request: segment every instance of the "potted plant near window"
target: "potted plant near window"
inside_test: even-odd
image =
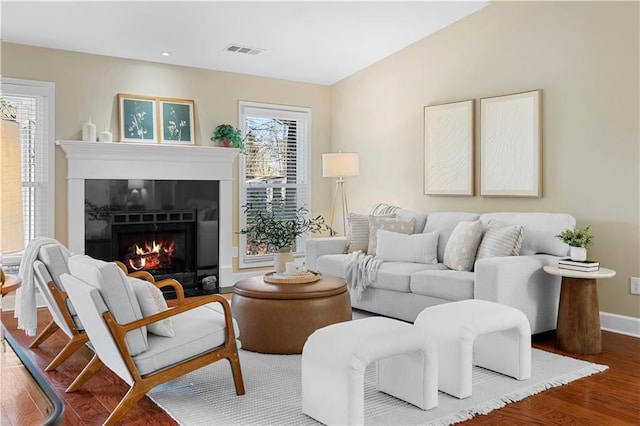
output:
[[[594,235],[589,230],[591,225],[588,225],[583,229],[578,228],[574,229],[566,229],[556,236],[562,241],[570,246],[570,254],[571,260],[578,261],[585,261],[587,258],[587,249],[591,246]]]
[[[244,152],[244,142],[241,136],[241,131],[229,124],[219,124],[215,129],[211,138],[212,141],[216,142],[220,145],[218,146],[239,148],[240,152]]]
[[[295,243],[297,237],[310,233],[316,233],[324,231],[330,231],[330,227],[325,224],[325,220],[320,214],[314,218],[307,218],[308,209],[304,207],[299,208],[292,214],[288,213],[280,206],[274,203],[267,203],[264,209],[254,209],[249,205],[245,206],[245,213],[250,213],[251,223],[245,228],[240,230],[239,234],[246,234],[248,242],[255,246],[261,246],[274,253],[274,268],[276,273],[281,274],[285,271],[285,263],[294,261],[291,250]]]

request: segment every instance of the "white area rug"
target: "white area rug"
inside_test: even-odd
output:
[[[236,396],[229,364],[225,361],[218,362],[154,388],[148,396],[182,425],[315,425],[319,423],[301,412],[301,355],[267,355],[241,350],[239,355],[247,394],[240,397]],[[423,411],[412,405],[375,390],[375,368],[373,364],[367,368],[365,380],[365,424],[390,425],[447,425],[466,420],[478,414],[484,414],[537,393],[607,369],[608,367],[532,349],[532,379],[519,381],[485,369],[474,367],[473,376],[473,396],[463,400],[439,392],[439,406],[433,410]]]

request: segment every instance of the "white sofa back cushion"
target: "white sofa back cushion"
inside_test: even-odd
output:
[[[381,229],[377,231],[377,257],[388,262],[407,262],[427,264],[433,264],[437,263],[437,250],[438,232],[415,234],[404,234]]]
[[[568,214],[536,212],[501,212],[481,214],[480,220],[486,227],[490,221],[497,221],[509,225],[521,225],[524,229],[524,236],[520,255],[530,255],[540,253],[549,254],[557,256],[566,256],[569,249],[568,245],[561,242],[555,235],[566,229],[575,227],[576,221],[574,217]]]
[[[424,213],[420,213],[400,208],[395,211],[395,217],[401,219],[415,219],[413,231],[414,234],[418,233],[422,233],[425,227],[428,215]]]
[[[474,221],[479,219],[480,215],[476,213],[454,212],[437,212],[428,214],[426,225],[423,232],[439,232],[438,247],[438,261],[443,263],[445,249],[448,241],[457,224],[462,221]]]
[[[138,302],[132,288],[122,270],[113,263],[109,263],[83,255],[77,255],[69,258],[69,268],[72,275],[80,279],[98,290],[115,321],[120,324],[124,324],[143,318]],[[127,332],[125,337],[130,354],[134,356],[148,349],[146,326]]]

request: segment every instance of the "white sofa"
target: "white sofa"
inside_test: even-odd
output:
[[[419,313],[426,307],[444,303],[468,299],[478,299],[491,301],[514,307],[524,312],[530,322],[532,334],[555,329],[560,289],[560,278],[543,272],[543,266],[554,262],[568,253],[568,246],[555,237],[562,230],[575,227],[575,218],[567,214],[534,212],[528,213],[484,213],[440,212],[424,214],[398,209],[394,212],[397,217],[414,217],[416,226],[413,232],[437,232],[439,236],[437,246],[437,263],[431,264],[400,262],[383,262],[379,267],[376,278],[364,291],[360,298],[351,292],[352,307],[413,323]],[[494,257],[476,260],[472,272],[450,270],[443,263],[445,248],[453,230],[459,222],[479,220],[485,229],[491,220],[508,225],[521,225],[525,231],[519,256]],[[345,278],[345,265],[348,255],[345,251],[347,241],[345,237],[308,238],[306,245],[306,267],[326,275]]]

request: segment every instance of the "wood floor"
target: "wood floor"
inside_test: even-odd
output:
[[[603,332],[603,353],[599,355],[573,357],[610,366],[609,370],[536,395],[487,414],[478,416],[463,424],[480,425],[640,425],[640,339],[607,332]],[[75,354],[54,371],[42,374],[65,405],[62,425],[100,425],[109,415],[128,388],[120,379],[104,367],[77,392],[68,394],[63,391],[78,374],[91,357],[91,352],[85,347]],[[4,426],[23,425],[40,425],[46,415],[48,404],[17,359],[11,352],[5,352],[2,357],[1,375],[2,385],[0,423]],[[26,337],[22,331],[16,332],[16,322],[12,312],[2,312],[2,322],[21,347],[26,348],[26,352],[34,365],[42,371],[64,344],[64,334],[59,331],[37,349],[29,350],[28,345],[33,338]],[[129,425],[172,425],[177,423],[146,397],[129,411],[122,423]],[[535,336],[534,346],[540,349],[560,353],[554,349],[554,333]],[[38,311],[38,331],[48,322],[50,317],[46,308]]]

